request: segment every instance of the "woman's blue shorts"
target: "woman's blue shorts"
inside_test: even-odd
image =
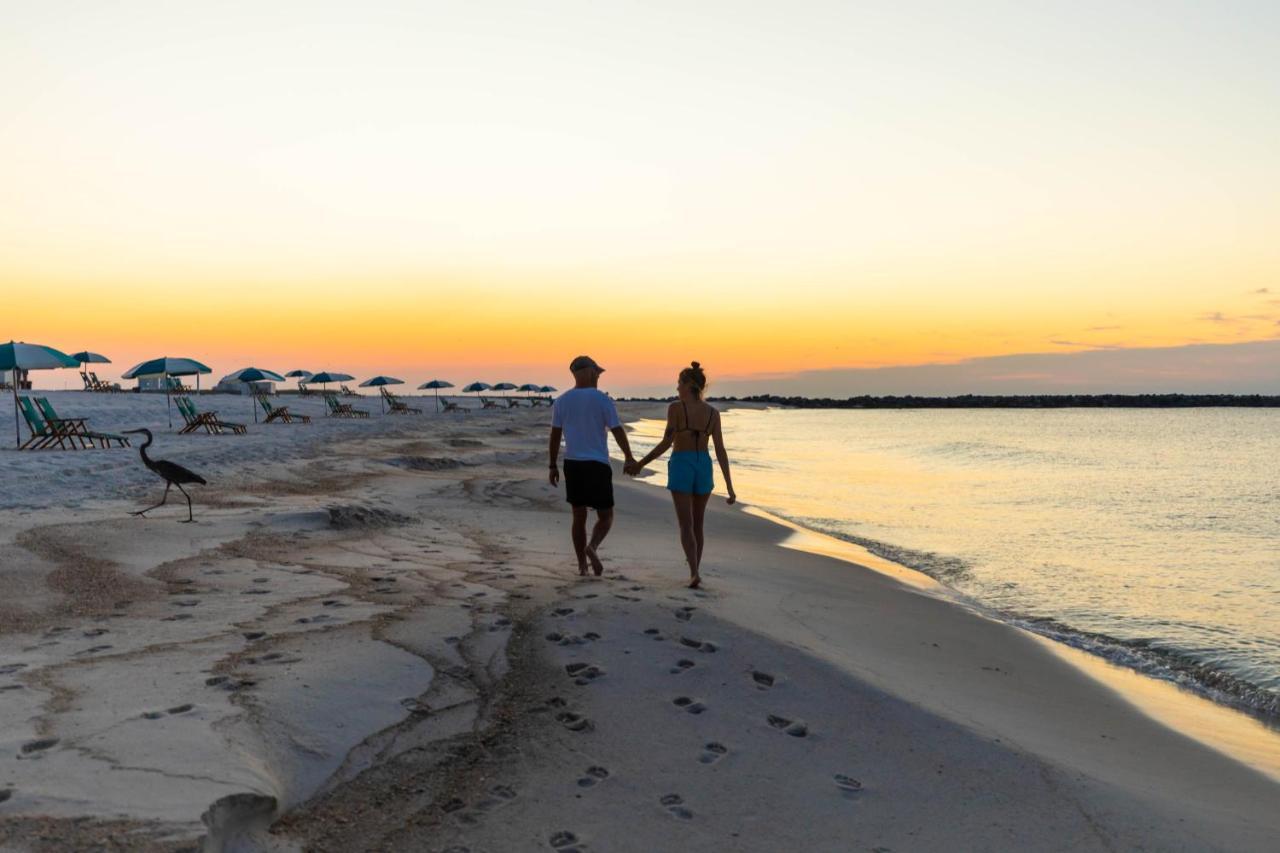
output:
[[[709,451],[686,450],[673,452],[668,463],[668,478],[667,489],[673,492],[701,495],[711,494],[713,487],[713,470],[712,459]]]

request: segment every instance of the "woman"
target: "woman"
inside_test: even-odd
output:
[[[626,474],[636,475],[649,463],[659,458],[670,448],[675,447],[668,464],[668,484],[679,526],[681,543],[691,572],[690,588],[699,588],[701,581],[699,572],[704,542],[703,526],[705,510],[713,488],[713,470],[708,445],[713,440],[728,494],[727,501],[730,505],[736,502],[727,454],[724,445],[719,412],[703,400],[706,378],[700,364],[695,361],[680,373],[677,388],[679,399],[669,406],[665,432],[662,441],[642,459],[626,468]]]

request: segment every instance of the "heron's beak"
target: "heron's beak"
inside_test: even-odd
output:
[[[142,429],[130,429],[128,430],[124,430],[121,432],[128,434],[140,434],[146,431]]]

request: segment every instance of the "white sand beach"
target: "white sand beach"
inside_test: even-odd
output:
[[[0,454],[0,850],[294,850],[567,851],[1272,850],[1280,827],[1280,737],[1229,710],[1205,711],[1240,734],[1235,755],[1197,739],[1144,710],[1143,697],[1091,672],[1038,638],[964,607],[903,570],[858,567],[816,539],[804,550],[790,528],[715,500],[708,516],[707,589],[688,591],[665,492],[615,474],[619,517],[603,551],[605,578],[579,579],[568,549],[569,512],[545,479],[545,409],[377,417],[377,399],[362,400],[373,419],[251,427],[249,436],[160,436],[152,454],[191,466],[211,481],[195,490],[197,524],[187,525],[181,499],[141,520],[127,513],[157,499],[162,486],[129,450]],[[54,404],[102,429],[164,425],[163,398],[57,393]],[[201,396],[201,406],[251,424],[247,400]],[[654,406],[624,405],[628,417],[653,417]]]

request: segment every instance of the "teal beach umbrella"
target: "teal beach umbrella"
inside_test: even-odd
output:
[[[197,391],[199,387],[199,375],[213,372],[211,368],[193,359],[178,357],[162,357],[142,362],[121,375],[123,379],[129,379],[160,376],[165,377],[166,402],[169,413],[169,426],[172,427],[171,403],[171,390],[167,381],[168,377],[196,375],[197,379]]]
[[[0,346],[0,373],[12,370],[12,385],[15,421],[15,447],[21,447],[19,412],[17,394],[19,370],[29,370],[71,368],[78,367],[80,363],[75,358],[51,347],[12,341]]]
[[[227,376],[225,380],[248,383],[261,382],[283,382],[285,377],[273,371],[252,367],[246,367]],[[252,408],[255,424],[258,419],[257,413],[258,407],[254,394],[249,394],[252,404]]]
[[[404,380],[393,377],[379,375],[360,383],[360,387],[384,387],[390,385],[404,384]],[[385,395],[380,394],[380,404],[383,411],[385,411]]]
[[[433,379],[418,386],[419,390],[435,390],[435,398],[436,412],[439,413],[439,389],[444,388],[449,388],[454,387],[453,383],[446,380],[437,379]]]

